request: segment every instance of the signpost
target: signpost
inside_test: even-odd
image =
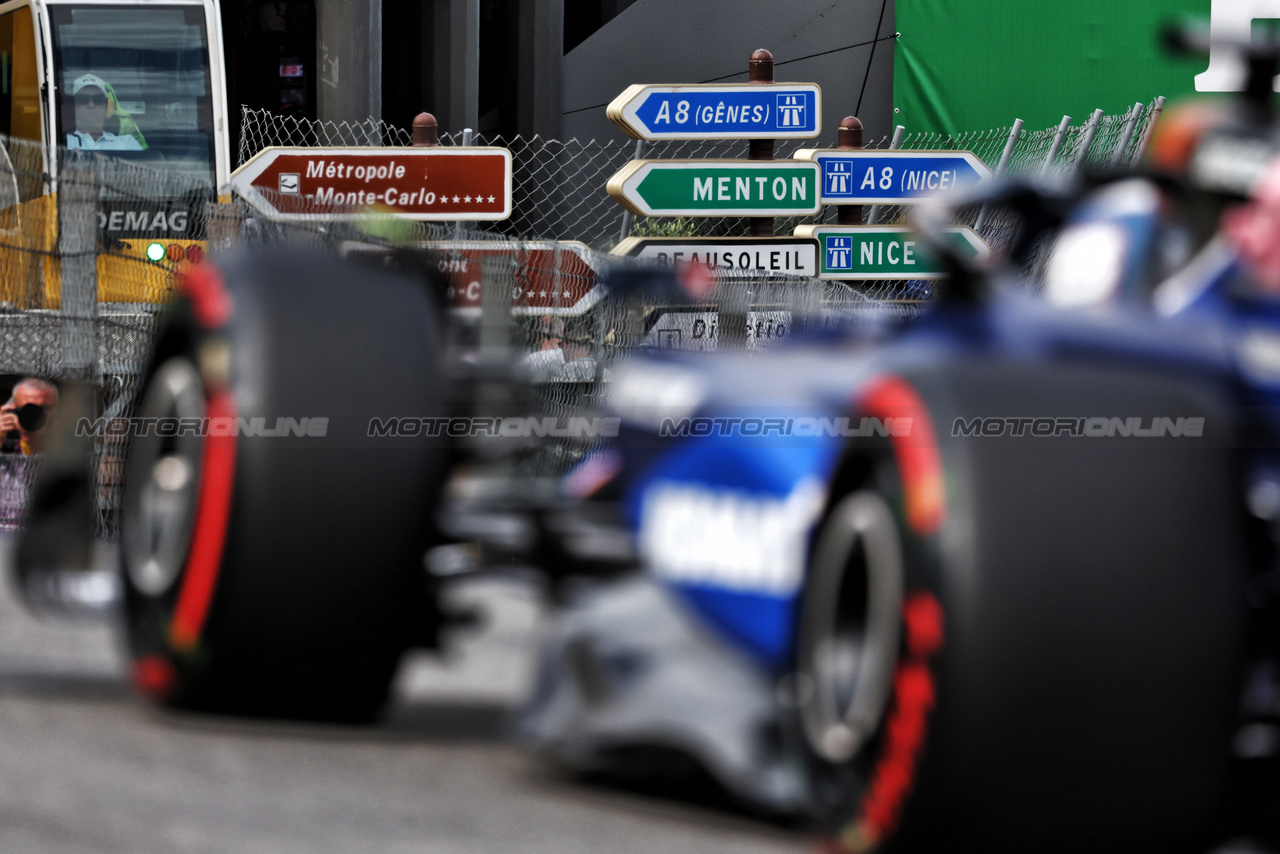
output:
[[[650,311],[645,320],[645,343],[655,348],[680,350],[713,351],[719,347],[719,311],[703,308],[682,308],[656,308]],[[793,316],[791,310],[759,308],[747,311],[745,318],[747,349],[760,349],[788,337],[793,331]],[[739,314],[736,321],[741,324],[745,319]]]
[[[719,270],[748,270],[811,277],[817,276],[818,245],[816,240],[796,237],[761,238],[702,238],[686,237],[664,238],[630,237],[616,246],[610,254],[632,257],[668,266],[700,264]]]
[[[503,256],[518,264],[522,274],[513,277],[512,310],[514,314],[572,316],[581,315],[595,305],[603,296],[597,271],[590,262],[590,249],[577,241],[504,243],[473,241],[453,241],[431,244],[438,254],[438,264],[448,283],[446,294],[450,307],[461,314],[479,313],[481,309],[481,277],[483,260],[488,257]]]
[[[679,86],[638,84],[628,87],[607,108],[607,117],[634,138],[653,140],[676,139],[804,139],[818,136],[821,128],[821,91],[819,85],[803,83],[700,84]]]
[[[512,157],[508,149],[492,147],[408,148],[298,148],[268,147],[231,174],[231,185],[256,207],[275,218],[300,219],[322,214],[339,219],[359,217],[373,210],[418,220],[446,221],[469,220],[500,220],[511,216]]]
[[[821,169],[821,204],[910,204],[939,193],[951,193],[969,188],[992,176],[991,171],[971,152],[959,151],[817,150],[804,148],[793,155],[795,159],[818,164]]]
[[[815,238],[819,245],[819,279],[834,280],[899,279],[937,279],[946,274],[942,264],[919,240],[912,230],[906,227],[856,226],[802,226],[796,229],[796,236]],[[946,228],[948,242],[956,250],[970,257],[985,258],[989,253],[988,247],[974,231],[967,227]]]
[[[799,161],[687,160],[683,161],[635,160],[614,175],[607,184],[608,194],[634,214],[652,216],[798,216],[816,213],[819,209],[818,190],[819,166],[815,162]]]

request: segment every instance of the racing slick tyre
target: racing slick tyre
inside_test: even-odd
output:
[[[144,693],[170,706],[215,713],[350,722],[370,721],[385,702],[399,657],[408,646],[431,638],[439,611],[422,566],[446,454],[430,441],[376,435],[370,420],[438,415],[447,391],[440,367],[436,306],[427,281],[319,255],[279,252],[234,258],[191,270],[170,319],[159,336],[133,425],[122,516],[122,576],[126,635],[136,684]]]
[[[841,850],[1026,851],[1194,850],[1210,840],[1227,781],[1229,750],[1239,694],[1246,566],[1226,406],[1198,385],[1142,372],[988,363],[958,364],[932,374],[888,376],[866,386],[854,410],[886,428],[853,442],[842,459],[811,552],[798,637],[799,725],[819,809],[845,804],[834,834]]]

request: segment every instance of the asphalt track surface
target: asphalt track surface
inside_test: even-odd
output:
[[[157,712],[135,698],[125,682],[114,629],[103,621],[71,623],[35,619],[17,603],[7,579],[7,541],[0,540],[0,562],[6,573],[0,588],[0,853],[49,854],[68,852],[224,852],[238,854],[453,852],[520,852],[524,854],[715,852],[778,854],[811,851],[812,841],[801,833],[716,804],[714,793],[697,805],[651,793],[571,779],[521,750],[507,739],[510,710],[528,685],[530,656],[542,618],[538,599],[527,585],[477,581],[457,593],[487,610],[486,627],[461,637],[447,666],[425,655],[405,664],[387,721],[370,730],[222,720]]]

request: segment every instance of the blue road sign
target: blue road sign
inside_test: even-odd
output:
[[[826,242],[824,266],[829,269],[843,269],[851,267],[852,246],[853,242],[852,237],[846,236],[830,236]]]
[[[912,204],[937,193],[950,193],[969,188],[993,174],[971,151],[942,151],[808,150],[795,152],[794,158],[819,163],[821,170],[821,204]]]
[[[781,83],[777,84],[733,84],[673,86],[633,85],[616,98],[607,109],[608,117],[631,136],[646,139],[736,139],[811,138],[819,135],[821,124],[821,90],[816,84]]]

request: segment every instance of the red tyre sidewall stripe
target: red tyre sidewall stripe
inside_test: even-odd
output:
[[[841,851],[862,854],[875,850],[895,832],[904,805],[912,791],[927,738],[928,722],[936,701],[936,687],[929,660],[940,648],[944,631],[942,608],[934,595],[925,590],[909,593],[903,607],[906,655],[895,668],[892,702],[885,720],[882,746],[855,812],[853,822],[842,830],[836,843]]]
[[[930,662],[942,647],[946,623],[943,608],[934,594],[926,590],[909,591],[903,602],[903,654],[895,669],[891,702],[884,723],[882,746],[851,823],[843,829],[835,843],[841,851],[861,853],[877,849],[895,831],[903,808],[913,788],[927,737],[929,718],[936,701],[936,686]],[[884,420],[909,418],[910,429],[890,431],[891,446],[902,478],[907,525],[921,537],[937,533],[946,515],[940,455],[926,407],[913,387],[897,377],[885,377],[870,384],[858,405],[863,414]]]
[[[904,419],[909,419],[907,430],[894,429],[890,438],[903,483],[907,522],[916,533],[926,537],[940,528],[945,515],[944,479],[935,434],[925,405],[913,388],[898,377],[885,377],[875,381],[867,388],[860,401],[860,408],[866,415],[884,420],[895,419],[895,428]]]
[[[170,644],[178,652],[189,652],[198,641],[207,618],[220,569],[230,515],[236,457],[236,440],[234,435],[206,437],[203,452],[201,480],[190,552],[169,631]],[[207,415],[208,419],[236,419],[236,409],[232,393],[224,390],[211,393],[207,401]]]
[[[216,329],[225,325],[232,313],[232,300],[223,283],[220,272],[213,264],[203,263],[189,269],[182,274],[179,284],[181,292],[191,300],[195,320],[205,329]]]
[[[132,680],[137,689],[144,693],[160,698],[167,698],[174,693],[177,683],[177,674],[172,662],[161,655],[141,657],[132,664]]]
[[[169,643],[177,653],[188,653],[196,647],[208,616],[220,571],[231,510],[236,460],[236,439],[233,430],[231,435],[206,435],[203,447],[201,477],[191,546],[169,629]],[[194,318],[205,329],[216,330],[226,325],[232,315],[232,301],[217,267],[210,263],[203,263],[185,271],[180,283],[182,292],[191,301]],[[237,414],[234,396],[223,380],[206,380],[206,425],[217,419],[228,419],[233,422]]]

